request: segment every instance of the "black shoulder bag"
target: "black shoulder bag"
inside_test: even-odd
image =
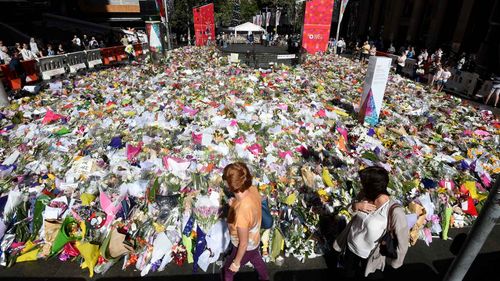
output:
[[[393,210],[400,206],[397,204],[393,204],[390,208],[388,212],[388,221],[386,230],[385,234],[381,237],[380,242],[380,251],[381,255],[388,257],[386,258],[396,259],[397,257],[398,240],[393,228],[391,227],[392,221],[392,216]]]

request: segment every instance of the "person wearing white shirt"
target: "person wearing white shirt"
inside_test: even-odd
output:
[[[396,52],[395,48],[391,42],[390,46],[387,51],[388,53],[392,54]]]
[[[333,245],[334,250],[341,253],[340,262],[343,268],[342,277],[356,280],[361,279],[378,270],[383,270],[386,263],[395,268],[400,267],[403,263],[409,244],[409,235],[408,224],[404,210],[395,200],[390,197],[387,187],[389,180],[389,174],[383,167],[372,166],[364,169],[359,172],[362,189],[356,197],[355,201],[349,207],[352,218],[348,225],[336,239]],[[380,240],[388,231],[392,231],[399,244],[396,250],[397,257],[393,259],[387,257],[382,254]]]
[[[445,67],[442,71],[438,80],[438,85],[437,89],[439,93],[440,92],[443,90],[444,86],[447,82],[448,80],[452,75],[448,68],[449,67]]]
[[[337,43],[337,52],[339,55],[342,54],[346,45],[345,40],[344,42],[343,38],[340,38],[338,42]]]
[[[25,44],[24,42],[23,47],[21,50],[21,54],[24,61],[36,59],[37,57],[32,51],[28,49],[28,47],[26,43]]]
[[[77,37],[77,35],[74,35],[74,39],[73,37],[72,42],[74,50],[81,50],[81,42],[80,38]]]
[[[40,55],[40,53],[36,42],[34,38],[32,37],[30,40],[30,49],[32,53],[38,56]]]
[[[9,64],[11,60],[10,56],[9,56],[7,47],[6,46],[2,46],[0,49],[0,60],[2,60],[4,64]]]

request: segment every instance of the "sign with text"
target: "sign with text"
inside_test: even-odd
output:
[[[392,60],[389,58],[385,57],[371,56],[369,62],[363,89],[364,89],[360,105],[359,120],[360,124],[366,122],[373,126],[378,123],[379,115],[382,105],[384,95]]]
[[[304,27],[302,37],[302,47],[306,49],[308,53],[325,52],[327,49],[329,38],[333,10],[334,0],[310,0],[312,1],[307,1],[304,22]]]
[[[283,59],[293,59],[297,56],[294,54],[288,54],[284,55],[277,55],[277,58],[278,60]]]
[[[198,7],[193,9],[194,25],[196,42],[196,46],[203,46],[207,44],[209,38],[212,42],[215,38],[215,32],[214,9],[214,4],[213,3]]]

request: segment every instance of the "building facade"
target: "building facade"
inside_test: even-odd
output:
[[[441,47],[451,52],[458,53],[465,52],[471,54],[477,54],[478,62],[481,67],[500,72],[500,50],[499,46],[500,36],[500,0],[350,0],[348,4],[341,28],[341,34],[350,39],[360,41],[369,40],[373,41],[380,40],[386,48],[392,43],[397,47],[411,45],[416,47],[433,49]]]

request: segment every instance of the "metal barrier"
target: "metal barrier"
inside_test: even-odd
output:
[[[65,74],[65,65],[64,61],[66,57],[65,55],[57,55],[59,56],[55,56],[45,57],[37,59],[39,64],[39,68],[42,75],[42,79],[45,80],[49,80],[53,77],[58,75]]]
[[[117,61],[117,59],[115,56],[114,49],[112,48],[101,48],[100,50],[104,64],[107,65]]]
[[[472,97],[479,77],[479,75],[475,73],[465,72],[461,72],[459,75],[455,70],[450,78],[445,85],[445,90],[451,92]]]
[[[133,48],[134,46],[135,56],[138,58],[142,56],[143,54],[142,44],[135,44],[134,43]]]
[[[114,47],[113,50],[114,53],[116,58],[117,58],[117,61],[120,61],[127,60],[128,56],[126,52],[125,51],[125,46],[117,46],[119,47]]]
[[[483,98],[487,97],[490,93],[493,87],[493,81],[489,80],[485,81],[484,82],[481,86],[481,87],[478,91],[476,95],[477,98]]]
[[[402,72],[410,77],[413,77],[414,73],[414,72],[416,61],[415,59],[406,59],[404,68],[403,68]]]
[[[25,61],[22,61],[21,64],[26,74],[26,81],[27,83],[34,82],[38,81],[39,79],[37,68],[37,61],[35,60],[29,60]]]
[[[100,65],[102,64],[101,51],[98,49],[94,50],[91,50],[85,51],[87,58],[87,64],[89,69],[91,69],[98,65]]]
[[[7,85],[12,89],[14,90],[18,90],[21,89],[22,85],[21,80],[16,73],[10,70],[9,65],[3,64],[4,65],[0,65],[0,68],[4,76],[6,84]]]
[[[66,61],[69,68],[69,72],[71,73],[75,73],[79,70],[82,69],[86,69],[87,67],[85,63],[87,58],[85,51],[81,51],[79,52],[70,53],[66,54]]]

